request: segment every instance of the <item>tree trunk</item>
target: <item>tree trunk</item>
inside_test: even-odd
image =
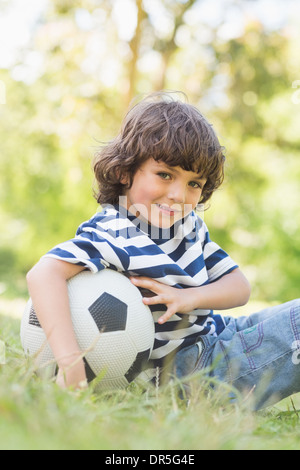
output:
[[[127,107],[134,97],[136,92],[137,70],[137,62],[139,58],[139,51],[142,33],[142,23],[144,19],[145,15],[142,5],[142,0],[136,0],[137,10],[137,25],[135,33],[132,39],[129,44],[132,54],[132,56],[128,66],[128,70],[129,86],[127,95],[126,100]]]

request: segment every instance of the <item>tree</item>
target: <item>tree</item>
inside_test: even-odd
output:
[[[213,197],[210,210],[204,213],[214,237],[245,269],[254,286],[254,296],[267,300],[285,300],[297,296],[299,275],[299,222],[298,207],[300,166],[298,162],[300,107],[292,101],[292,85],[298,78],[293,64],[298,41],[280,31],[268,31],[260,21],[249,21],[243,33],[225,39],[220,32],[228,17],[213,24],[200,15],[202,0],[161,1],[133,0],[56,0],[47,4],[47,8],[32,32],[31,42],[18,52],[17,62],[0,75],[6,86],[6,105],[0,107],[1,176],[0,195],[0,211],[2,224],[7,228],[0,233],[0,254],[3,261],[0,281],[7,283],[9,269],[14,281],[18,270],[23,280],[24,273],[43,254],[55,244],[74,235],[77,226],[98,209],[91,190],[93,179],[91,164],[96,147],[116,134],[128,105],[134,96],[164,88],[184,91],[192,102],[210,119],[227,150],[227,168],[225,185]],[[227,0],[222,5],[224,10],[236,7],[242,16],[245,3]],[[128,14],[125,21],[119,10],[123,4]],[[38,65],[33,73],[32,62]],[[126,21],[125,33],[120,32]]]

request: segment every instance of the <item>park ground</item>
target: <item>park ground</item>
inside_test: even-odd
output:
[[[0,302],[0,325],[1,337],[5,339],[5,364],[0,365],[0,449],[47,449],[152,450],[295,450],[300,449],[300,393],[258,413],[250,412],[248,398],[231,404],[228,400],[228,390],[222,388],[217,392],[208,392],[206,387],[199,388],[192,385],[192,394],[188,403],[178,398],[178,384],[172,382],[161,388],[154,386],[146,390],[139,384],[130,385],[129,389],[110,393],[95,394],[91,388],[83,392],[61,391],[54,383],[44,382],[35,377],[30,362],[24,357],[19,338],[20,315],[24,306],[24,300]]]

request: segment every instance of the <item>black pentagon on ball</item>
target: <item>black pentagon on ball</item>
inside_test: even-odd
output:
[[[96,377],[96,375],[90,366],[85,357],[83,359],[84,362],[85,372],[88,383],[92,382]]]
[[[85,369],[85,372],[88,384],[89,383],[91,383],[96,377],[96,375],[90,366],[88,362],[84,356],[83,358],[84,365]],[[57,377],[59,369],[57,365],[56,366],[54,376]]]
[[[89,307],[89,311],[95,322],[97,326],[99,331],[105,333],[126,330],[127,314],[127,305],[123,302],[117,298],[105,292]]]
[[[133,381],[142,371],[146,369],[147,363],[149,359],[151,351],[149,348],[148,350],[142,351],[138,353],[135,360],[130,368],[126,373],[125,376],[127,380],[129,383]]]
[[[31,306],[29,314],[29,324],[36,327],[41,328],[41,326],[36,315],[36,313],[33,307],[34,306]]]

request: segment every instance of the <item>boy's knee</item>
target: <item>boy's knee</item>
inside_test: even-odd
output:
[[[291,306],[291,308],[300,308],[300,298],[296,298],[298,299],[295,299],[289,302],[289,303]]]

